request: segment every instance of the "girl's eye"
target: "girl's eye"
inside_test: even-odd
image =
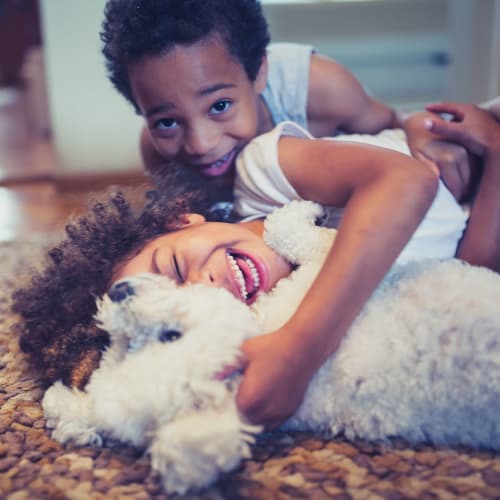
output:
[[[176,120],[169,118],[165,118],[159,120],[154,123],[154,128],[158,130],[171,130],[177,127],[178,125]]]
[[[228,100],[222,100],[218,101],[212,106],[211,111],[212,114],[218,114],[226,112],[231,106],[232,102]]]
[[[175,273],[180,283],[184,283],[184,279],[180,270],[180,266],[179,265],[175,253],[173,256],[173,260]]]

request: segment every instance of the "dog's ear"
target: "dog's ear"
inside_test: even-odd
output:
[[[183,215],[181,220],[178,221],[175,225],[175,229],[183,229],[192,226],[201,224],[207,221],[202,214],[196,213],[188,213]]]

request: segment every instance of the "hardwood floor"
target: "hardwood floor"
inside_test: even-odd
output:
[[[0,88],[0,242],[11,241],[35,233],[44,233],[54,231],[62,226],[70,214],[78,213],[85,209],[89,193],[104,188],[107,184],[116,183],[116,179],[90,179],[82,183],[80,178],[77,182],[60,182],[56,175],[56,160],[51,140],[47,137],[36,137],[29,128],[23,106],[22,94],[15,89]],[[122,180],[118,183],[133,184],[146,182],[142,176]]]
[[[70,213],[83,207],[84,194],[70,196],[60,193],[54,178],[55,168],[55,158],[50,138],[37,137],[29,130],[21,91],[13,88],[0,88],[0,241],[10,241],[34,233],[42,233],[55,230]]]

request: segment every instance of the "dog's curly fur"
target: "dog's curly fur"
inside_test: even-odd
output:
[[[139,206],[134,206],[134,196],[127,197],[124,191],[109,191],[103,199],[92,201],[87,214],[68,223],[65,228],[66,238],[48,252],[48,261],[44,269],[33,277],[30,283],[14,292],[12,308],[21,318],[14,326],[14,332],[20,336],[20,347],[28,356],[32,368],[39,372],[42,380],[47,385],[59,379],[67,385],[83,388],[93,370],[98,366],[103,348],[109,344],[108,334],[98,329],[93,318],[96,311],[96,297],[102,296],[109,286],[113,271],[118,263],[141,248],[149,240],[160,234],[168,232],[187,212],[196,211],[212,218],[208,210],[210,198],[202,188],[198,180],[187,173],[174,169],[170,173],[164,172],[161,189],[148,191],[141,199]]]

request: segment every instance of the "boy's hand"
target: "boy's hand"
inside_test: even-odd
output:
[[[500,149],[500,124],[496,119],[492,113],[477,106],[469,104],[449,102],[431,104],[427,106],[427,110],[433,113],[447,113],[452,115],[452,121],[447,121],[437,115],[426,118],[424,122],[426,129],[446,140],[452,141],[463,146],[471,153],[481,157],[491,153],[493,149]]]
[[[292,415],[301,403],[311,377],[314,373],[314,368],[309,366],[302,353],[294,353],[280,335],[279,331],[264,335],[245,341],[242,348],[246,361],[246,366],[237,397],[237,405],[239,409],[251,423],[264,425],[268,428],[276,428]]]

